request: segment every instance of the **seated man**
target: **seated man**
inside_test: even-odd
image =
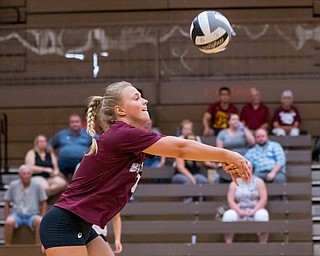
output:
[[[298,109],[294,106],[293,105],[293,94],[290,90],[286,90],[282,92],[281,101],[281,105],[275,110],[272,121],[272,133],[277,136],[298,136],[300,133],[299,126],[301,122],[300,114],[299,113]]]
[[[252,164],[255,176],[262,178],[266,182],[271,182],[282,183],[286,181],[286,158],[284,150],[281,145],[277,142],[268,140],[268,136],[267,131],[263,129],[258,129],[255,134],[256,144],[245,153],[245,158],[249,160]]]
[[[80,116],[76,114],[72,114],[69,119],[69,128],[64,129],[57,132],[49,141],[51,145],[54,150],[58,150],[58,165],[60,170],[64,175],[68,182],[72,179],[74,172],[75,168],[79,162],[81,162],[82,158],[86,153],[91,144],[91,138],[86,132],[85,128],[82,127],[82,121]]]
[[[11,182],[9,187],[5,194],[4,199],[4,208],[5,226],[4,230],[5,236],[5,245],[11,244],[13,236],[14,229],[19,227],[22,225],[26,225],[35,231],[35,243],[40,244],[39,232],[39,228],[42,217],[47,211],[47,197],[46,193],[43,189],[38,183],[31,181],[32,173],[28,166],[22,165],[19,169],[19,180],[15,180]],[[12,210],[10,214],[10,203],[12,203]]]
[[[217,136],[220,130],[224,129],[228,127],[228,121],[230,113],[238,113],[237,107],[231,102],[231,90],[227,87],[221,87],[219,90],[219,101],[213,103],[209,105],[206,111],[203,116],[203,121],[202,119],[204,129],[203,134],[205,136],[210,136],[214,135]]]
[[[269,221],[269,213],[265,208],[268,199],[266,186],[263,180],[258,177],[253,175],[249,183],[247,183],[238,178],[239,186],[236,186],[234,182],[230,182],[227,198],[228,204],[230,209],[223,214],[222,221],[225,222],[250,221],[258,221],[265,222]],[[268,233],[259,233],[258,235],[260,243],[267,243],[268,239]],[[230,245],[233,242],[234,234],[230,233],[225,234],[225,242]],[[250,169],[252,173],[252,166],[250,163]]]
[[[251,130],[254,131],[260,128],[268,129],[269,119],[269,109],[266,105],[261,102],[261,95],[260,91],[253,87],[250,90],[250,102],[246,103],[242,109],[240,116],[241,122],[243,122],[246,127]]]

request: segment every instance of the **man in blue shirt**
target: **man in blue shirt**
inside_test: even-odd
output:
[[[83,127],[81,117],[78,115],[74,114],[69,117],[69,128],[61,130],[54,135],[49,141],[51,145],[54,149],[58,149],[58,163],[60,171],[64,174],[68,181],[70,181],[73,175],[75,168],[82,158],[86,153],[91,144],[92,139],[86,132]]]
[[[256,145],[249,149],[244,156],[252,163],[255,175],[263,179],[264,181],[269,182],[282,183],[286,181],[286,169],[285,171],[286,163],[286,158],[284,150],[281,145],[277,142],[269,140],[267,132],[265,129],[258,129],[255,134],[256,141]]]

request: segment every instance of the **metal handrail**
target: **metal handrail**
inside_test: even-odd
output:
[[[7,173],[9,172],[8,159],[8,119],[6,114],[4,113],[2,113],[0,117],[0,188],[2,188],[4,184],[3,185],[2,176],[3,173]]]

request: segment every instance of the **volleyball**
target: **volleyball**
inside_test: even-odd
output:
[[[226,49],[226,47],[230,41],[232,36],[235,36],[235,33],[228,20],[224,15],[219,12],[215,11],[203,11],[196,16],[192,22],[190,28],[190,37],[193,43],[197,46],[199,50],[205,53],[210,54],[220,52]]]

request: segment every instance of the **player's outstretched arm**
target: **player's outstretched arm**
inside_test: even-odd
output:
[[[223,167],[225,171],[228,171],[237,185],[236,178],[241,178],[245,180],[249,180],[251,176],[246,159],[238,153],[221,148],[213,147],[196,141],[183,139],[177,137],[171,136],[167,136],[162,138],[155,143],[143,152],[150,154],[175,158],[180,158],[188,160],[203,161],[210,161],[219,162],[223,163]]]

